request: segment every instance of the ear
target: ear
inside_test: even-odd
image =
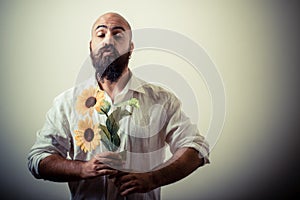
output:
[[[89,45],[90,52],[92,52],[92,47],[91,49],[92,44],[92,40],[91,42],[90,40]]]
[[[130,44],[130,55],[131,55],[134,49],[134,43],[132,41]]]

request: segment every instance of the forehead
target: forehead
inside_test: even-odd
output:
[[[118,15],[114,14],[107,14],[102,16],[97,19],[93,26],[93,30],[91,31],[95,31],[99,26],[106,27],[110,29],[112,29],[114,27],[122,27],[126,30],[128,30],[130,29],[126,20],[122,17]]]

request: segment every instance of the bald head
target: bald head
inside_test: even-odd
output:
[[[131,31],[131,27],[127,20],[124,17],[117,13],[111,12],[109,12],[102,15],[97,19],[93,25],[92,30],[92,34],[93,36],[93,32],[98,28],[102,26],[112,27],[113,26],[120,26],[124,28],[124,30],[132,32]]]
[[[91,36],[92,36],[90,44],[90,50],[93,50],[101,48],[103,46],[110,44],[114,45],[118,49],[120,53],[123,53],[129,49],[130,49],[131,52],[133,50],[132,35],[131,28],[127,20],[119,14],[117,13],[110,12],[102,15],[97,19],[93,25],[91,32]],[[127,46],[129,45],[130,47]]]

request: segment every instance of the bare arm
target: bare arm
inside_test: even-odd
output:
[[[204,164],[204,159],[200,159],[198,151],[192,148],[182,148],[178,150],[177,150],[170,160],[169,160],[165,163],[157,168],[152,174],[153,178],[154,178],[154,182],[157,182],[157,187],[160,187],[177,181],[187,176],[192,173],[196,169]]]
[[[57,154],[50,155],[42,160],[39,164],[39,173],[42,178],[53,181],[59,182],[63,182],[74,181],[93,177],[105,175],[112,175],[117,173],[117,170],[112,169],[109,165],[121,165],[122,163],[119,155],[115,153],[109,152],[105,152],[97,155],[89,161],[84,161],[68,160]]]
[[[177,181],[187,176],[192,173],[196,169],[204,164],[204,160],[199,158],[198,153],[199,152],[192,148],[181,148],[175,152],[171,159],[162,165],[150,172],[144,173],[120,173],[112,177],[116,177],[115,183],[118,188],[121,195],[127,195],[132,193],[141,192],[147,192],[154,189]]]

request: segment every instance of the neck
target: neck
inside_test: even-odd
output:
[[[103,89],[110,97],[113,102],[115,97],[115,96],[121,92],[125,86],[128,81],[129,77],[129,70],[127,66],[122,73],[120,77],[116,82],[112,82],[109,80],[108,80],[105,78],[100,81],[98,79],[98,83],[101,89]]]

